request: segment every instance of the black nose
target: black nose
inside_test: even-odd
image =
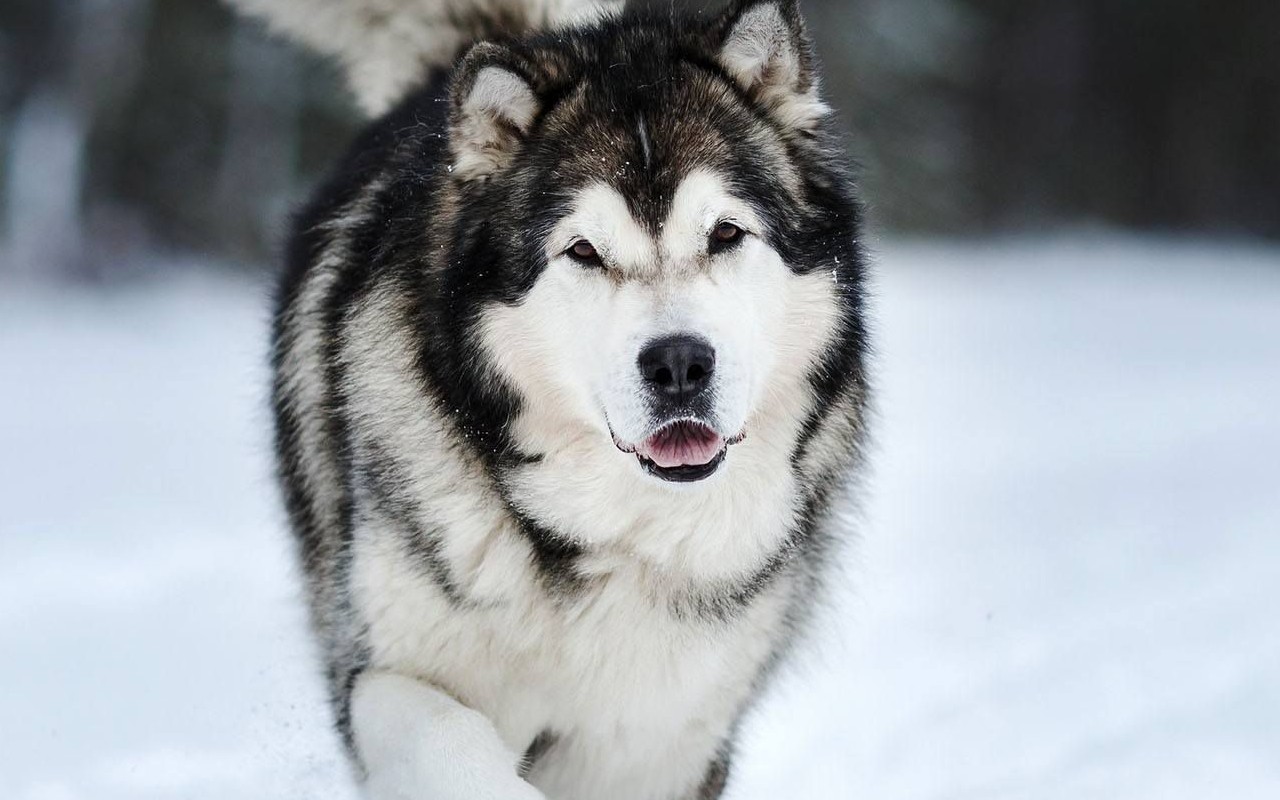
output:
[[[652,390],[673,402],[684,403],[701,394],[710,384],[715,364],[715,352],[712,347],[701,339],[685,335],[675,335],[654,341],[644,348],[639,357],[639,368],[646,383]]]

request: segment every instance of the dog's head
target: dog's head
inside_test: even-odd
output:
[[[737,443],[759,441],[760,451],[790,457],[822,403],[822,386],[848,378],[829,374],[849,367],[847,340],[856,336],[860,260],[855,240],[857,217],[819,93],[811,50],[794,0],[739,0],[721,17],[675,26],[664,16],[627,15],[507,45],[480,44],[462,60],[451,81],[449,139],[452,177],[461,211],[452,269],[469,270],[455,291],[486,295],[471,315],[484,361],[519,404],[510,440],[523,452],[546,456],[571,452],[599,469],[666,484],[702,482],[733,462]]]

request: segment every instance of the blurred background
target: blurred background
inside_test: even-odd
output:
[[[1209,3],[1199,0],[809,0],[804,5],[826,69],[827,90],[850,133],[850,147],[864,167],[864,185],[878,229],[896,233],[977,235],[1091,225],[1213,234],[1280,236],[1280,4],[1267,0]],[[7,269],[103,280],[138,269],[137,253],[174,250],[211,254],[224,263],[261,264],[279,243],[282,219],[350,139],[359,119],[334,69],[239,22],[216,0],[5,0],[0,9],[0,238],[8,248]]]
[[[1280,2],[1259,0],[802,0],[871,212],[877,350],[877,448],[861,508],[849,512],[855,542],[813,645],[750,719],[728,800],[783,797],[960,800],[1280,798],[1280,200]],[[266,357],[270,285],[288,216],[351,139],[360,122],[335,69],[238,21],[215,0],[1,0],[0,5],[0,654],[0,797],[27,800],[351,798],[345,765],[328,726],[271,473]]]

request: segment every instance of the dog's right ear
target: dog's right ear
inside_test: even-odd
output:
[[[475,45],[462,60],[454,73],[450,93],[450,146],[453,158],[452,173],[462,181],[484,181],[507,166],[520,147],[541,107],[541,103],[520,60],[506,47],[487,42]]]

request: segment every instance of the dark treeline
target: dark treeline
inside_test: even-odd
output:
[[[1193,0],[804,0],[826,71],[827,90],[850,132],[851,149],[863,166],[863,186],[879,226],[907,232],[983,233],[1099,223],[1143,229],[1280,236],[1280,2],[1260,0],[1210,4]],[[258,262],[275,247],[288,209],[349,140],[358,120],[334,69],[236,22],[215,0],[5,0],[0,12],[0,266],[108,277],[156,248],[209,252],[226,261]]]
[[[809,0],[810,16],[829,75],[829,91],[840,101],[868,167],[866,183],[883,222],[899,228],[982,232],[1089,221],[1146,229],[1280,235],[1280,3],[1269,0],[1212,3],[1195,0]]]

